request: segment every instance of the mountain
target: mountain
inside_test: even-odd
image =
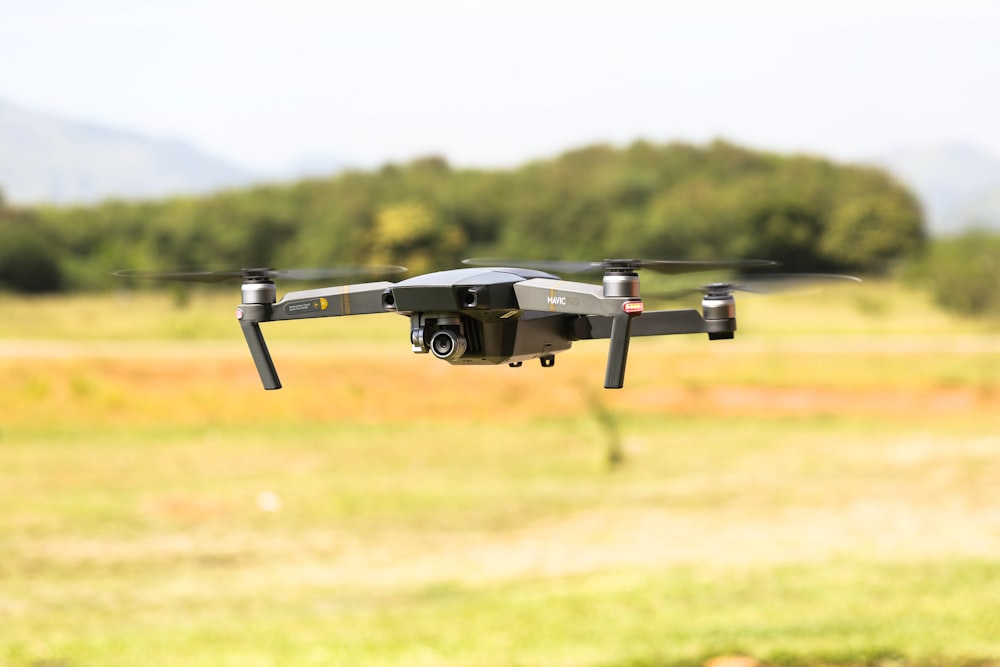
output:
[[[924,204],[930,233],[936,235],[955,233],[971,226],[977,226],[1000,230],[1000,160],[973,146],[962,144],[955,144],[918,149],[903,149],[892,151],[872,161],[876,164],[887,169],[915,192]]]
[[[212,157],[183,141],[153,138],[130,132],[60,118],[22,109],[0,101],[0,190],[7,201],[16,204],[50,203],[55,204],[88,203],[107,198],[152,198],[184,193],[199,193],[247,184],[256,180],[253,174]]]

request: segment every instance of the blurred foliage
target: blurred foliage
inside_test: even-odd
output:
[[[675,143],[658,145],[640,140],[622,149],[598,144],[508,170],[457,169],[435,156],[370,171],[349,171],[324,179],[261,186],[203,196],[139,202],[110,201],[83,207],[12,209],[0,207],[0,279],[16,290],[103,289],[114,286],[110,273],[119,268],[147,269],[319,266],[365,263],[401,264],[417,271],[453,267],[465,256],[593,260],[625,256],[658,258],[757,257],[781,261],[784,270],[882,272],[891,260],[911,256],[924,245],[922,209],[912,194],[883,171],[803,155],[789,156],[753,151],[720,141],[704,146]],[[37,276],[17,267],[22,257],[34,256]]]
[[[39,292],[50,292],[59,290],[64,284],[60,258],[56,249],[59,244],[47,231],[39,228],[24,216],[8,212],[0,218],[0,285],[17,291],[30,293]]]
[[[919,258],[907,268],[907,277],[913,282],[928,289],[936,303],[948,311],[967,316],[1000,316],[1000,293],[997,289],[1000,284],[1000,235],[995,231],[980,229],[970,229],[953,236],[936,239]]]

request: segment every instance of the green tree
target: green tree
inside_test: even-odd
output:
[[[871,169],[853,169],[845,174],[844,183],[834,190],[837,197],[819,243],[820,251],[835,265],[851,269],[874,270],[885,270],[892,260],[914,254],[921,248],[925,240],[923,214],[919,204],[913,195],[883,172]]]
[[[508,170],[455,169],[441,157],[431,156],[370,171],[352,170],[327,178],[255,187],[207,195],[140,202],[107,201],[93,206],[34,208],[24,214],[21,225],[44,246],[31,251],[48,259],[53,284],[80,289],[102,289],[114,283],[109,274],[118,268],[236,268],[248,266],[322,266],[371,262],[405,264],[416,270],[453,267],[463,256],[504,256],[528,259],[600,259],[608,257],[758,257],[781,261],[785,271],[877,271],[918,251],[924,241],[922,212],[913,195],[883,172],[807,156],[787,156],[746,149],[720,140],[704,146],[638,141],[621,149],[607,145],[587,146]],[[0,221],[20,216],[8,208],[0,210]],[[31,243],[19,238],[9,246]]]
[[[922,258],[911,266],[909,272],[910,278],[919,285],[927,288],[937,304],[950,311],[964,316],[1000,315],[1000,262],[996,261],[1000,253],[1000,233],[979,229],[972,229],[955,236],[934,240]]]
[[[56,291],[63,287],[63,272],[59,260],[59,254],[52,240],[47,238],[35,228],[26,224],[21,220],[0,220],[0,284],[15,291],[35,293]]]

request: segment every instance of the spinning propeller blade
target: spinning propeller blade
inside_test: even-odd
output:
[[[776,265],[771,260],[745,259],[691,260],[665,259],[609,259],[593,262],[586,262],[555,260],[514,260],[498,258],[472,258],[463,260],[464,264],[475,266],[487,266],[535,269],[557,273],[631,272],[642,269],[646,269],[665,274],[678,274],[716,270],[744,270]]]
[[[235,270],[203,270],[155,271],[121,270],[113,273],[116,277],[212,283],[238,279],[249,280],[269,280],[274,278],[303,281],[336,280],[357,278],[386,276],[405,272],[406,268],[398,266],[375,266],[357,265],[322,268],[275,269],[267,268],[247,268]]]
[[[737,291],[749,293],[762,294],[786,293],[821,287],[825,284],[855,282],[862,282],[860,278],[848,275],[813,273],[791,273],[787,274],[765,274],[742,276],[732,282],[716,282],[694,287],[680,289],[672,291],[647,293],[643,296],[668,299],[680,298],[694,294],[719,294]]]

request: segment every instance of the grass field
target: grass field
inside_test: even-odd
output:
[[[169,295],[129,294],[34,299],[0,296],[7,314],[0,333],[0,664],[14,667],[340,665],[652,667],[701,664],[838,665],[1000,666],[1000,326],[945,317],[918,295],[890,283],[868,283],[822,294],[740,299],[738,339],[712,343],[695,336],[634,341],[625,390],[603,391],[604,342],[579,342],[551,368],[457,368],[409,351],[407,320],[386,316],[264,325],[285,389],[264,393],[235,324],[230,294],[197,293],[182,307]]]

